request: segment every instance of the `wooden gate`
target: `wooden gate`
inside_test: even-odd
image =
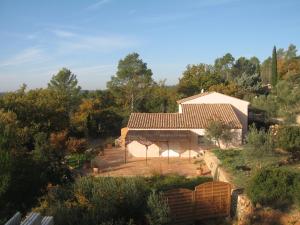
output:
[[[231,196],[231,186],[229,183],[221,182],[215,181],[217,182],[207,182],[203,184],[197,186],[194,191],[187,189],[173,189],[166,192],[165,193],[170,209],[172,221],[172,224],[189,224],[196,220],[201,220],[201,219],[217,217],[226,216],[230,216]]]
[[[172,221],[173,223],[171,224],[188,224],[194,221],[194,207],[193,203],[194,193],[192,190],[179,188],[180,189],[173,189],[166,192],[165,195],[166,196],[168,200],[168,204],[170,208]]]
[[[215,217],[226,216],[230,215],[231,197],[231,186],[229,183],[221,182],[207,182],[196,187],[194,192],[195,214],[195,219],[199,220],[200,219]]]

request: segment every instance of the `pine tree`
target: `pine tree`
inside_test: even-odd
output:
[[[271,76],[272,76],[271,78],[272,86],[275,87],[277,83],[278,79],[277,64],[277,57],[276,46],[274,46],[272,56],[272,72]]]

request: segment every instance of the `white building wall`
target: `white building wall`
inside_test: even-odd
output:
[[[222,141],[220,142],[221,146],[221,148],[237,147],[241,145],[242,143],[242,129],[231,129],[231,131],[233,134],[233,138],[230,144],[223,143]],[[205,129],[191,129],[192,132],[198,135],[205,136]]]
[[[129,153],[130,154],[135,157],[146,157],[146,146],[142,144],[137,141],[131,141],[127,146],[127,150]],[[149,146],[148,145],[147,157],[158,157],[160,156],[159,149],[160,149],[157,145],[153,144]]]
[[[246,134],[248,125],[248,110],[249,102],[236,98],[219,93],[215,92],[193,99],[182,103],[179,105],[179,111],[183,112],[182,111],[182,110],[181,104],[230,104],[233,106],[235,112],[243,127],[243,136]]]
[[[158,157],[168,157],[168,148],[169,150],[169,157],[193,157],[198,155],[200,150],[207,150],[213,147],[212,146],[203,144],[204,145],[198,145],[198,135],[205,136],[205,129],[191,129],[192,134],[190,139],[183,140],[183,139],[178,140],[176,139],[171,139],[168,143],[165,141],[160,142],[156,142],[149,146],[148,145],[148,150],[147,155],[149,158]],[[142,144],[137,141],[131,141],[127,146],[127,150],[129,154],[135,157],[141,157],[146,158],[146,146]],[[242,129],[233,129],[230,131],[234,133],[232,142],[230,144],[222,143],[221,141],[221,148],[226,149],[224,148],[237,147],[242,144]]]

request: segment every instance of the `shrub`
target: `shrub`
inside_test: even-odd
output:
[[[159,175],[153,176],[149,178],[148,179],[149,188],[160,191],[164,191],[169,190],[175,188],[185,188],[194,189],[196,186],[205,182],[209,182],[213,179],[209,177],[204,177],[188,178],[174,174],[172,175],[165,176]]]
[[[284,126],[279,128],[277,133],[276,135],[277,143],[278,147],[279,147],[290,152],[293,152],[300,151],[300,127],[296,126]]]
[[[86,139],[82,139],[70,138],[67,143],[67,148],[68,152],[73,153],[82,153],[86,150],[87,146],[87,142]]]
[[[134,220],[128,220],[130,221],[126,222],[123,220],[116,220],[118,221],[114,220],[110,220],[112,221],[107,221],[100,224],[101,225],[134,225],[136,224],[132,221]]]
[[[300,209],[300,175],[298,175],[294,183],[293,189],[293,193],[295,202],[298,206]]]
[[[274,144],[273,143],[273,139],[272,135],[270,131],[258,130],[254,125],[252,126],[251,126],[247,136],[246,139],[248,150],[251,149],[252,151],[256,151],[256,154],[263,155],[272,152]]]
[[[276,100],[276,96],[272,95],[259,95],[257,98],[253,98],[251,104],[254,107],[258,109],[262,110],[266,113],[268,117],[274,117],[277,115],[278,109],[279,108],[278,104]]]
[[[119,224],[119,221],[128,221],[131,219],[138,219],[142,217],[146,208],[146,201],[148,193],[144,180],[140,178],[121,178],[103,177],[99,178],[85,177],[77,180],[75,183],[68,187],[64,188],[63,187],[52,190],[41,204],[41,206],[37,210],[47,215],[54,215],[55,224],[69,224],[78,225],[82,224],[97,225],[106,222],[109,224]],[[114,222],[110,220],[114,218]]]
[[[271,132],[270,131],[258,130],[254,125],[252,126],[251,126],[247,136],[246,139],[247,144],[246,145],[246,149],[244,153],[245,153],[246,158],[251,159],[251,161],[256,161],[260,168],[262,164],[264,164],[265,157],[270,156],[274,153],[273,151],[274,147],[273,136]]]
[[[78,181],[75,186],[75,192],[79,194],[84,196],[95,208],[99,217],[105,220],[112,218],[124,218],[128,219],[132,218],[136,218],[142,215],[143,210],[145,206],[147,191],[145,184],[143,180],[139,178],[115,178],[106,177],[102,178],[95,178],[97,179],[89,178],[83,178]]]
[[[255,174],[251,180],[249,185],[247,188],[247,192],[250,198],[254,204],[259,203],[262,205],[278,208],[291,205],[293,202],[294,187],[296,180],[299,176],[299,174],[290,171],[286,169],[280,168],[266,168],[259,171]]]
[[[147,202],[147,204],[149,212],[146,217],[148,217],[147,218],[149,225],[163,225],[168,224],[168,223],[170,220],[170,210],[166,199],[161,192],[159,193],[155,193],[155,191],[151,191],[153,192],[149,195]]]
[[[78,178],[75,183],[68,185],[51,188],[47,195],[40,201],[40,207],[35,209],[45,215],[54,215],[55,225],[79,225],[83,224],[96,225],[102,224],[117,225],[134,225],[133,221],[139,224],[147,219],[150,224],[165,224],[167,220],[168,212],[167,204],[162,195],[157,192],[150,192],[151,188],[161,190],[167,190],[174,187],[189,187],[193,188],[200,183],[211,180],[210,178],[202,178],[188,179],[184,177],[172,175],[172,176],[146,178],[138,177],[131,178],[105,177],[88,177]]]

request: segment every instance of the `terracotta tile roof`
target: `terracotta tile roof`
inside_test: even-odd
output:
[[[214,92],[205,92],[195,95],[184,98],[177,101],[178,104],[179,102],[179,104],[187,101],[195,99],[199,97],[201,97],[212,93]]]
[[[219,120],[223,122],[232,128],[240,129],[242,126],[235,113],[234,110],[230,104],[183,104],[182,107],[182,113],[131,113],[128,123],[128,128],[143,129],[204,129],[208,127],[209,121],[214,120]]]

